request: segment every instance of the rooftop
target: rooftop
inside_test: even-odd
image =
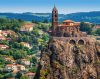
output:
[[[71,20],[65,20],[62,22],[73,23],[75,22]]]

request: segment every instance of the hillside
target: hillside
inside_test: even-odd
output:
[[[93,12],[82,12],[67,14],[59,14],[59,20],[60,22],[66,19],[71,19],[75,21],[82,21],[96,23],[100,23],[100,11],[95,11]],[[48,21],[51,21],[51,13],[34,13],[28,12],[26,13],[0,13],[0,17],[4,17],[11,18],[12,20],[12,18],[25,20],[28,21],[33,21],[31,20],[40,21],[42,22],[46,19],[48,19]]]
[[[47,43],[49,39],[49,36],[47,32],[50,26],[51,26],[48,22],[47,24],[45,23],[38,23],[38,24],[25,21],[21,20],[14,19],[0,18],[0,79],[7,79],[11,78],[14,79],[12,78],[20,79],[21,76],[27,76],[28,74],[32,74],[32,77],[34,77],[36,71],[38,60],[39,62],[40,54],[40,50],[42,50],[45,46]],[[30,79],[28,78],[27,78],[25,79]]]

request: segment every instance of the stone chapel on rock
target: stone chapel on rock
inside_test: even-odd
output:
[[[62,22],[64,23],[60,24],[59,25],[58,18],[58,11],[55,5],[52,11],[52,36],[61,37],[79,37],[86,36],[86,33],[82,33],[80,30],[80,22],[75,22],[71,20],[66,20]]]

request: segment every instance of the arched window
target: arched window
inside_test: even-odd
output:
[[[84,40],[80,40],[79,39],[78,44],[83,45],[84,45]]]
[[[57,17],[57,14],[55,14],[55,17]]]
[[[76,44],[75,40],[70,40],[69,43],[75,45]]]

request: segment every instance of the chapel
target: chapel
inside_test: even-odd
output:
[[[86,36],[86,34],[82,33],[80,30],[80,22],[75,22],[71,20],[66,20],[64,21],[60,24],[58,21],[58,11],[56,7],[55,5],[52,11],[52,34],[53,36],[62,37],[73,37]]]

